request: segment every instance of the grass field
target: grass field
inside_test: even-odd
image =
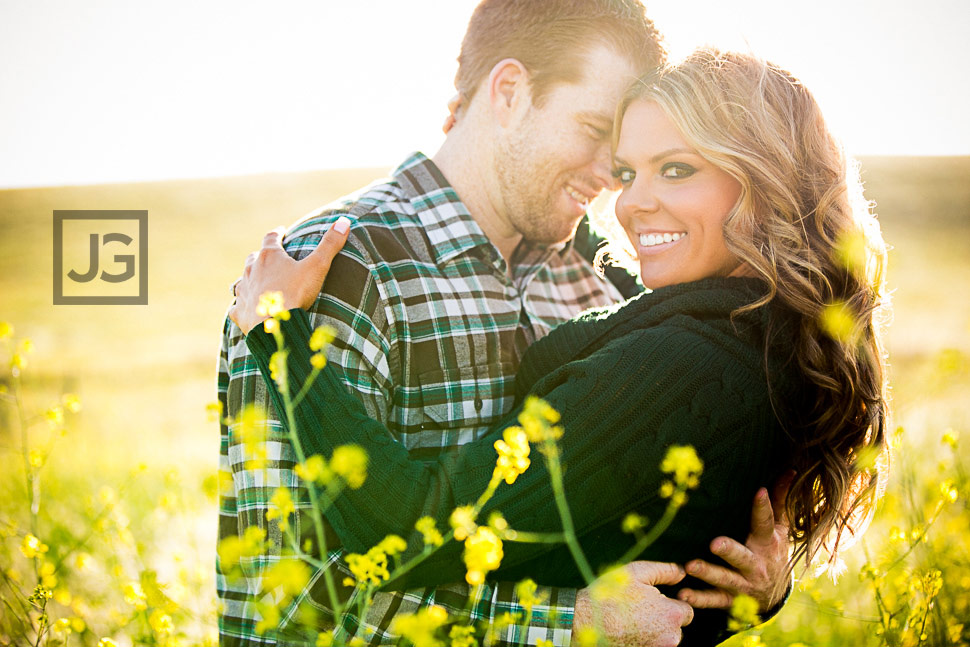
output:
[[[381,175],[385,170],[364,169],[219,179],[0,191],[0,320],[14,324],[17,337],[30,336],[36,347],[24,378],[28,404],[41,412],[61,392],[79,393],[84,409],[70,420],[68,436],[59,439],[44,469],[41,491],[51,527],[37,529],[50,537],[85,521],[88,508],[116,496],[116,509],[124,509],[133,539],[133,562],[103,563],[82,587],[93,591],[86,600],[76,594],[62,609],[87,621],[74,640],[96,644],[99,627],[109,627],[115,602],[96,595],[98,574],[120,581],[151,565],[171,590],[181,590],[180,605],[196,608],[182,617],[188,645],[211,633],[213,600],[211,577],[215,543],[215,503],[203,484],[215,472],[219,428],[206,420],[205,405],[215,398],[214,371],[223,315],[229,301],[229,287],[267,229],[292,222],[310,210]],[[889,281],[894,291],[895,317],[888,337],[893,379],[894,425],[905,429],[888,502],[867,539],[877,548],[895,528],[919,526],[919,499],[945,477],[966,482],[959,461],[966,461],[970,429],[970,158],[866,158],[862,162],[867,197],[875,202],[886,240],[891,244]],[[56,209],[147,209],[149,213],[149,306],[52,306],[52,211]],[[820,581],[797,593],[778,619],[766,627],[759,639],[774,644],[882,644],[875,630],[873,596],[855,574],[865,560],[861,547],[853,550],[849,572],[834,589]],[[956,505],[962,511],[935,527],[942,535],[919,542],[909,559],[938,559],[932,540],[952,543],[943,575],[951,616],[969,618],[970,576],[967,493],[964,488]],[[24,527],[26,516],[19,434],[8,411],[0,413],[0,527]],[[8,531],[7,548],[0,549],[0,571],[17,569],[16,533]],[[947,428],[965,435],[954,451],[939,441]],[[923,644],[945,644],[936,632]],[[118,644],[139,638],[123,631]],[[945,630],[962,622],[946,619]],[[143,463],[144,471],[132,477],[130,473]]]

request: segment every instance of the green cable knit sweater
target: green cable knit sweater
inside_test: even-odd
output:
[[[540,395],[561,413],[565,433],[560,443],[566,493],[580,542],[595,571],[616,561],[633,544],[633,537],[620,531],[620,521],[632,510],[654,521],[660,518],[667,502],[657,494],[664,477],[658,467],[670,444],[692,444],[705,464],[699,484],[666,532],[638,558],[682,563],[696,557],[712,558],[707,545],[715,536],[729,535],[743,542],[749,530],[750,508],[756,488],[769,484],[787,467],[788,443],[769,398],[767,366],[775,399],[789,411],[798,392],[797,377],[784,361],[785,348],[775,345],[765,358],[765,341],[769,324],[774,327],[773,338],[783,339],[788,316],[778,307],[763,307],[731,319],[731,312],[764,294],[764,285],[756,279],[722,278],[666,287],[606,310],[592,311],[560,326],[528,350],[517,373],[516,406],[487,436],[429,462],[412,459],[382,424],[368,418],[360,402],[346,390],[336,370],[327,366],[296,410],[298,436],[307,455],[330,455],[336,446],[355,442],[370,454],[368,477],[361,489],[345,491],[325,515],[348,551],[363,552],[390,533],[408,536],[417,519],[429,514],[442,529],[454,507],[474,502],[490,480],[497,455],[492,444],[516,419],[526,394]],[[543,458],[534,451],[532,465],[512,486],[502,483],[482,513],[500,510],[513,529],[537,532],[562,532]],[[582,587],[584,583],[565,545],[504,542],[504,560],[494,579],[514,580],[529,576],[546,585]],[[452,541],[391,587],[428,585],[463,580],[462,544]],[[304,310],[295,310],[282,327],[290,353],[287,365],[294,394],[310,373],[309,320]],[[269,377],[268,363],[276,342],[257,325],[246,338],[279,411],[283,401]],[[686,644],[711,644],[726,622],[723,612],[701,612],[685,633]],[[408,552],[421,550],[421,537],[411,536]]]

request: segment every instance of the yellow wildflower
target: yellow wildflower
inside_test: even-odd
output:
[[[630,581],[629,573],[621,568],[613,568],[600,576],[590,587],[590,595],[594,601],[617,600],[622,600]]]
[[[217,553],[219,557],[219,566],[227,572],[237,565],[243,557],[254,557],[266,551],[266,531],[258,526],[249,526],[241,538],[235,535],[227,537],[219,542]]]
[[[277,320],[273,318],[268,318],[263,323],[264,330],[266,333],[273,334],[279,330],[279,324]]]
[[[275,492],[270,501],[270,508],[266,513],[266,520],[280,519],[278,523],[281,530],[285,532],[289,527],[288,517],[295,511],[295,506],[288,488],[280,487]]]
[[[242,440],[247,469],[262,469],[266,465],[267,457],[266,439],[268,431],[268,427],[265,415],[258,405],[247,404],[240,413],[238,418],[235,422],[238,426],[238,433]]]
[[[4,321],[0,321],[0,339],[4,339],[12,336],[14,332],[14,327],[8,322]]]
[[[71,632],[70,624],[70,620],[67,618],[60,618],[54,623],[53,627],[55,631],[62,632]]]
[[[941,442],[955,449],[959,438],[958,432],[952,429],[947,429],[941,438]]]
[[[351,553],[346,556],[346,561],[351,572],[359,583],[376,585],[390,578],[387,566],[387,554],[378,548],[373,546],[365,555]]]
[[[289,352],[285,351],[277,351],[272,354],[270,358],[269,365],[270,377],[277,385],[281,390],[286,388],[286,380],[287,372],[286,359]]]
[[[125,584],[122,590],[125,601],[134,607],[138,610],[144,610],[147,608],[146,595],[139,582],[130,581]]]
[[[98,643],[96,647],[117,647],[117,644],[112,639],[108,638],[101,638]]]
[[[523,473],[530,465],[530,448],[528,439],[524,429],[517,427],[508,427],[503,434],[503,439],[495,441],[494,446],[499,456],[495,466],[493,478],[504,478],[507,484],[513,484],[518,476]]]
[[[322,484],[329,482],[333,474],[321,455],[313,455],[306,459],[304,463],[297,464],[294,469],[295,472],[299,477],[308,482],[314,482]]]
[[[264,293],[260,295],[257,307],[257,314],[264,317],[270,317],[285,320],[289,319],[289,313],[285,306],[282,292],[278,291]]]
[[[70,617],[70,623],[72,630],[76,633],[81,633],[86,629],[86,625],[85,621],[81,618],[76,616]]]
[[[309,342],[309,348],[314,351],[319,351],[323,350],[332,343],[336,336],[337,332],[332,326],[323,325],[316,328],[311,335]]]
[[[20,547],[21,552],[29,559],[37,558],[45,553],[49,550],[49,547],[32,534],[27,534],[24,538]]]
[[[488,523],[487,525],[492,529],[501,537],[508,529],[508,522],[499,511],[492,511],[489,516]]]
[[[391,631],[410,641],[414,647],[443,647],[443,642],[434,635],[448,621],[448,615],[443,607],[435,605],[418,610],[415,614],[405,614],[395,617],[391,625]]]
[[[32,468],[39,468],[43,465],[44,461],[44,457],[43,452],[36,448],[29,451],[28,456],[29,463]]]
[[[35,349],[32,339],[28,338],[24,338],[20,344],[20,348],[21,352],[25,355],[33,353]]]
[[[310,357],[310,361],[311,365],[314,369],[321,370],[326,366],[326,357],[324,353],[319,352],[314,354]]]
[[[45,560],[41,564],[38,570],[38,574],[41,583],[45,588],[53,590],[57,585],[57,578],[54,564]]]
[[[26,357],[19,353],[14,353],[11,358],[10,365],[11,370],[15,377],[19,375],[21,370],[25,368],[28,363]]]
[[[730,630],[736,632],[742,631],[752,626],[760,624],[760,619],[758,615],[759,606],[757,601],[748,595],[740,594],[734,597],[730,611],[730,618],[728,624]]]
[[[332,634],[328,632],[322,632],[318,634],[315,644],[315,647],[333,647],[334,641]]]
[[[173,627],[171,617],[166,613],[160,609],[156,609],[149,615],[149,623],[153,630],[158,634],[163,635],[167,635],[171,634]]]
[[[544,639],[539,638],[536,643],[536,647],[554,647],[554,644],[552,640]]]
[[[835,340],[841,342],[850,342],[858,335],[858,321],[848,305],[842,302],[836,302],[826,305],[822,311],[819,322],[821,330]]]
[[[449,633],[450,643],[450,647],[478,647],[478,642],[475,637],[475,628],[472,626],[453,625]]]
[[[419,519],[415,525],[415,529],[422,534],[423,540],[426,546],[440,546],[443,542],[443,538],[440,532],[436,527],[434,519],[428,516]]]
[[[562,428],[555,426],[560,420],[560,414],[545,401],[535,396],[529,396],[526,400],[523,410],[517,417],[530,442],[541,442],[547,439],[555,440],[562,436]]]
[[[699,483],[699,477],[703,469],[703,463],[697,455],[695,449],[691,446],[681,446],[673,445],[668,448],[667,453],[661,464],[660,468],[663,473],[672,474],[675,485],[682,488],[696,488]]]
[[[256,604],[257,611],[261,618],[255,627],[255,632],[261,635],[265,633],[269,630],[275,629],[279,626],[280,616],[278,607],[274,605],[260,602]]]
[[[71,592],[64,588],[59,588],[53,592],[53,599],[60,604],[64,606],[70,606],[72,602],[72,597]]]
[[[59,406],[55,406],[48,409],[45,413],[45,417],[49,425],[53,430],[63,425],[64,419],[64,414],[63,409]]]
[[[866,266],[867,244],[865,234],[860,230],[855,229],[843,232],[838,236],[834,250],[837,261],[844,267],[854,272],[864,272]]]
[[[396,555],[401,553],[408,547],[404,539],[397,535],[389,534],[375,547],[390,556]]]
[[[465,540],[465,549],[463,555],[466,567],[466,581],[472,585],[482,585],[486,573],[498,568],[504,555],[502,541],[490,528],[482,526],[476,529],[475,533]]]
[[[478,529],[475,520],[476,516],[475,511],[472,505],[457,507],[450,515],[449,522],[454,531],[455,539],[459,541],[463,541]]]
[[[267,569],[264,578],[264,590],[271,591],[281,588],[285,596],[293,597],[301,592],[309,581],[311,574],[309,566],[301,560],[295,559],[282,559]]]
[[[67,393],[62,396],[62,402],[65,408],[70,412],[74,414],[81,412],[81,401],[78,395],[73,393]]]
[[[596,647],[599,643],[599,635],[597,630],[593,627],[584,627],[577,632],[574,640],[577,647]]]
[[[621,527],[623,532],[630,534],[636,533],[646,527],[647,523],[647,519],[639,514],[631,512],[624,517]]]
[[[330,469],[345,480],[350,489],[358,489],[364,482],[367,475],[368,456],[365,450],[357,445],[343,445],[335,449],[330,461]]]
[[[952,480],[946,480],[940,484],[939,489],[943,500],[947,502],[952,503],[956,501],[959,495],[957,487]]]
[[[545,600],[545,596],[537,595],[537,585],[533,579],[525,579],[515,585],[515,593],[518,599],[519,604],[525,609],[527,613],[531,613],[533,608],[537,604],[542,604]]]

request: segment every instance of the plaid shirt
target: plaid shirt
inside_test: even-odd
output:
[[[373,417],[382,421],[414,456],[431,459],[445,451],[477,438],[512,407],[516,368],[525,349],[555,326],[587,308],[611,304],[622,297],[613,285],[595,275],[591,265],[570,243],[545,248],[520,244],[510,267],[471,216],[435,165],[421,154],[414,154],[388,178],[303,218],[287,233],[285,248],[299,259],[315,248],[323,233],[341,214],[354,222],[347,245],[334,261],[325,288],[310,311],[312,325],[330,324],[339,332],[328,354]],[[279,422],[242,332],[227,319],[220,354],[218,389],[224,411],[233,419],[247,402],[261,405],[270,415],[266,469],[248,469],[246,449],[233,424],[221,428],[220,467],[226,486],[220,501],[219,538],[243,534],[250,525],[265,529],[270,545],[268,554],[242,561],[243,578],[227,578],[217,563],[217,587],[221,602],[220,633],[222,644],[239,645],[300,643],[287,628],[296,624],[300,605],[316,610],[320,631],[333,628],[321,570],[315,572],[307,588],[283,614],[279,630],[258,634],[256,601],[273,598],[261,591],[262,570],[279,560],[283,539],[277,523],[265,520],[270,498],[281,484],[293,490],[297,511],[290,523],[298,537],[314,537],[307,495],[294,471],[296,456]],[[379,593],[366,619],[348,614],[342,627],[371,644],[391,644],[398,638],[387,630],[394,615],[436,603],[456,615],[471,608],[472,620],[487,620],[494,630],[504,612],[522,612],[511,583],[488,582],[476,597],[465,583],[399,592]],[[535,606],[525,644],[548,638],[558,645],[569,645],[575,589],[546,589],[546,604]],[[338,538],[327,531],[328,563],[338,584],[346,573]],[[513,645],[520,641],[521,627],[514,625],[491,633],[490,644]]]

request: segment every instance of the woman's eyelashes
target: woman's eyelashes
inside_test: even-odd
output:
[[[635,179],[636,175],[635,171],[627,167],[617,167],[612,170],[613,178],[618,180],[622,186],[626,186],[632,182]]]
[[[681,162],[670,162],[662,165],[659,171],[659,176],[668,179],[684,179],[689,177],[696,173],[697,169],[691,165]],[[632,168],[621,166],[615,167],[612,171],[612,176],[619,181],[621,185],[626,186],[633,182],[637,174]]]
[[[670,162],[664,164],[661,168],[660,176],[671,179],[681,179],[692,176],[696,172],[695,168],[688,164],[680,162]]]

